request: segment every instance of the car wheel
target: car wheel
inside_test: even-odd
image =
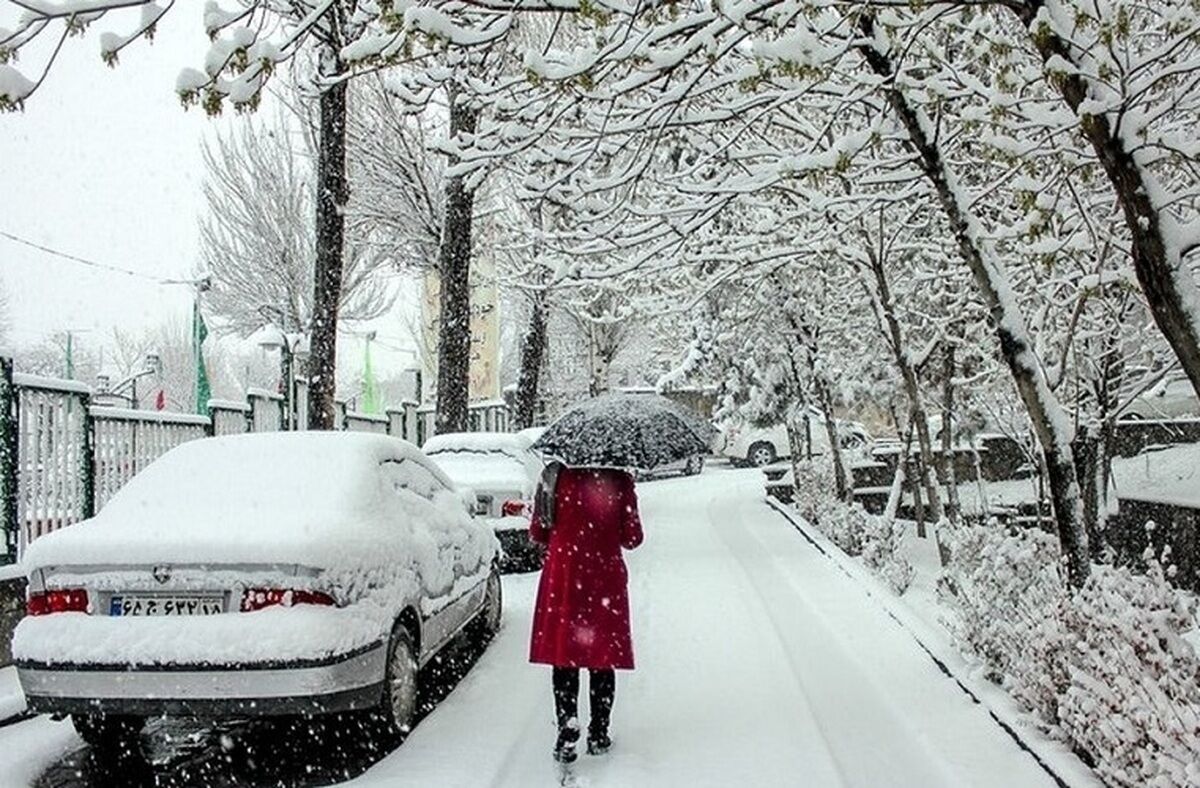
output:
[[[703,456],[697,455],[688,459],[688,460],[685,470],[685,475],[697,475],[701,473],[703,469],[704,461]]]
[[[407,735],[415,721],[418,704],[418,694],[419,686],[417,661],[413,635],[406,626],[397,626],[391,639],[385,674],[384,691],[379,713],[386,735],[402,737]]]
[[[122,757],[140,753],[140,743],[139,738],[145,722],[142,717],[96,714],[72,714],[71,719],[73,725],[80,736],[94,751],[105,756]]]
[[[494,637],[501,627],[503,608],[502,584],[499,573],[494,570],[487,580],[483,606],[470,623],[467,630],[467,648],[481,652]]]
[[[774,448],[770,443],[764,442],[756,442],[750,448],[747,454],[747,459],[750,465],[754,467],[762,467],[776,462],[776,453]]]

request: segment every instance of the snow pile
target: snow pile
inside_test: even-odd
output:
[[[1041,726],[1090,758],[1101,777],[1110,785],[1179,788],[1200,784],[1200,661],[1194,647],[1181,635],[1196,626],[1196,599],[1169,585],[1169,571],[1148,552],[1146,574],[1106,565],[1095,565],[1086,586],[1071,595],[1063,583],[1059,550],[1053,537],[1036,531],[1009,533],[995,527],[965,527],[950,534],[953,559],[942,586],[944,597],[958,615],[950,623],[962,647],[979,659],[989,678],[1001,684],[1036,717]]]
[[[829,462],[818,460],[796,462],[794,468],[796,506],[804,518],[832,540],[841,550],[851,556],[859,557],[864,564],[883,579],[898,594],[903,594],[911,583],[914,573],[913,567],[900,547],[904,528],[893,520],[867,513],[860,504],[848,504],[837,499]]]

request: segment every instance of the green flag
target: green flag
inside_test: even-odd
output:
[[[362,385],[363,389],[361,407],[361,412],[372,414],[381,413],[381,405],[371,357],[371,340],[369,336],[365,343],[363,377]]]
[[[208,415],[208,404],[211,397],[211,389],[203,357],[202,346],[208,334],[200,309],[198,298],[194,303],[193,318],[193,350],[196,372],[195,399],[195,412],[202,415]]]

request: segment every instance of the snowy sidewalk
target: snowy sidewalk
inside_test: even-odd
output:
[[[575,768],[580,784],[590,786],[754,786],[963,788],[967,786],[1041,788],[1055,782],[977,705],[941,672],[910,636],[851,580],[809,545],[762,500],[760,473],[713,470],[699,477],[643,484],[640,488],[647,543],[629,556],[638,670],[619,677],[614,727],[615,749],[602,760],[583,756]],[[535,577],[507,578],[505,630],[458,689],[418,727],[407,743],[352,784],[366,786],[531,786],[555,784],[556,770],[549,757],[553,734],[548,670],[525,663]]]

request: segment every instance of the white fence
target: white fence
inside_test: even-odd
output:
[[[6,539],[0,562],[16,560],[31,540],[94,514],[133,476],[158,457],[181,443],[207,436],[283,430],[287,425],[288,402],[277,393],[251,389],[246,402],[210,400],[210,416],[116,408],[91,404],[92,390],[80,382],[36,377],[13,372],[11,359],[0,358],[0,510]],[[341,401],[337,402],[336,425],[339,429],[395,435],[420,445],[433,431],[433,411],[409,401],[383,415],[351,412]],[[506,431],[510,420],[503,402],[488,402],[471,407],[471,431]],[[307,388],[298,380],[293,406],[295,422],[301,429],[307,423]]]

